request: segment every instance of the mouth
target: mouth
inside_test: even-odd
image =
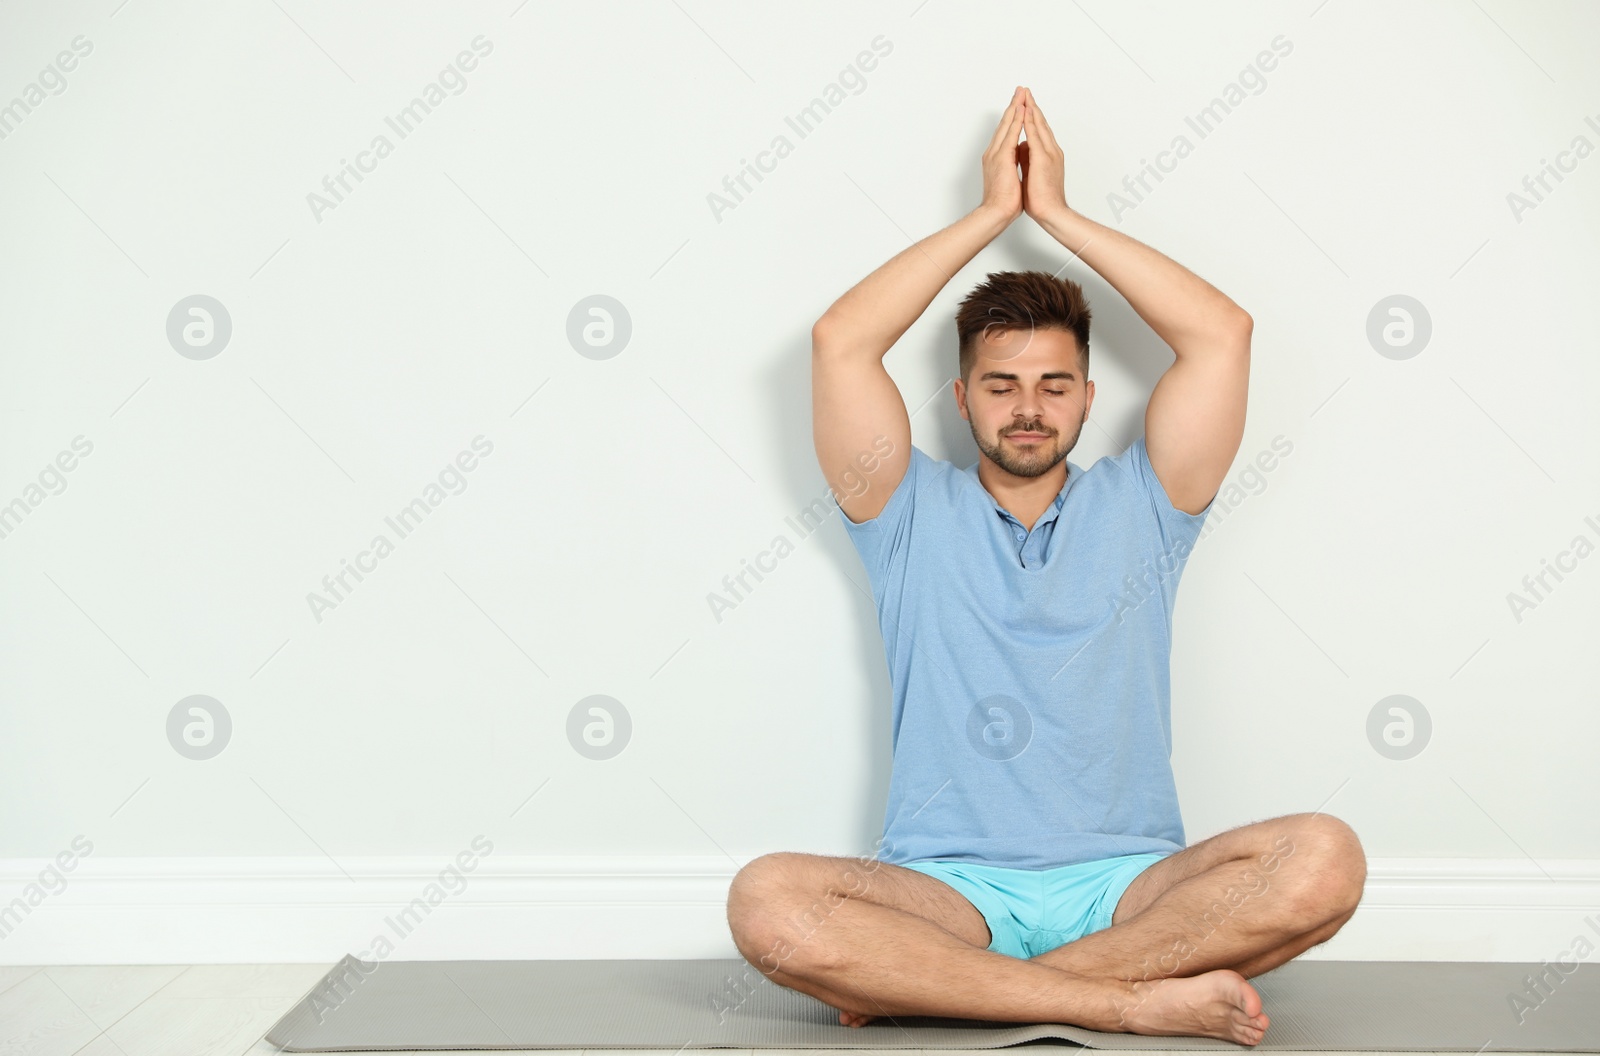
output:
[[[1035,443],[1049,438],[1049,434],[1044,433],[1024,432],[1015,432],[1006,435],[1007,439],[1020,443]]]

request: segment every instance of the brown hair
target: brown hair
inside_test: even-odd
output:
[[[955,319],[958,332],[960,378],[966,382],[976,360],[978,345],[985,330],[1001,332],[1037,329],[1054,329],[1070,332],[1075,336],[1080,352],[1080,371],[1087,378],[1091,313],[1080,284],[1036,270],[1021,272],[1011,271],[990,273],[985,282],[974,288],[960,304]]]

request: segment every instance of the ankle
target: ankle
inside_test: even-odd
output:
[[[1129,979],[1117,978],[1106,980],[1112,1012],[1112,1025],[1101,1029],[1118,1032],[1132,1032],[1141,1020],[1141,1015],[1155,988],[1166,980],[1162,977]]]
[[[1111,976],[1086,976],[1070,970],[1058,969],[1064,977],[1062,986],[1074,997],[1069,1007],[1062,1009],[1058,1022],[1068,1023],[1106,1032],[1127,1032],[1149,984],[1134,983]]]

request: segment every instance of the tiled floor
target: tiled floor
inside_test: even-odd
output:
[[[325,974],[330,965],[322,964],[258,965],[0,967],[0,1056],[262,1056],[283,1051],[262,1039],[266,1031]],[[1043,1048],[1082,1052],[1076,1045],[1032,1043],[1009,1051],[1018,1056]],[[582,1056],[590,1050],[484,1050],[502,1056],[517,1052],[548,1052],[566,1056]],[[759,1056],[813,1056],[826,1050],[761,1050]],[[957,1050],[937,1050],[929,1056],[996,1056],[1005,1049],[966,1054]],[[751,1050],[715,1050],[718,1056],[758,1056]],[[596,1055],[627,1056],[626,1050],[596,1050]],[[920,1056],[914,1050],[891,1050],[898,1056]],[[637,1050],[650,1056],[664,1056],[665,1050]],[[416,1056],[390,1050],[386,1056]]]

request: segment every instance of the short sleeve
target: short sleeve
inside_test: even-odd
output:
[[[1201,512],[1193,514],[1177,509],[1171,502],[1149,460],[1145,438],[1140,435],[1117,460],[1124,465],[1147,504],[1159,531],[1163,551],[1181,550],[1186,553],[1198,537],[1204,522],[1215,500],[1215,496]]]
[[[846,531],[859,554],[876,590],[894,560],[904,552],[905,541],[909,534],[916,503],[915,498],[932,459],[912,444],[910,459],[905,473],[878,516],[858,524],[852,521],[840,511]]]

